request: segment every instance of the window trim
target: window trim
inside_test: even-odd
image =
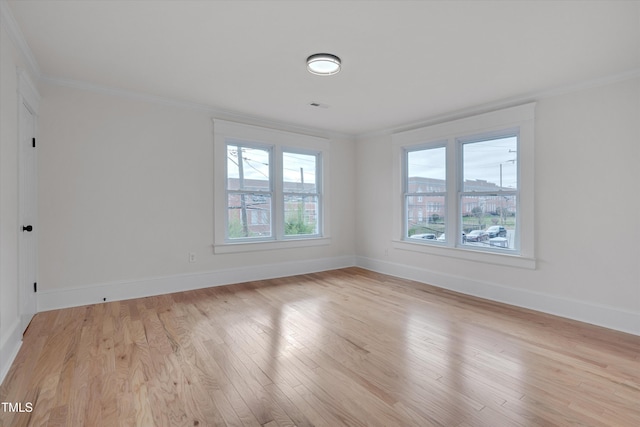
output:
[[[392,248],[478,262],[532,269],[536,268],[535,250],[534,185],[534,146],[535,102],[522,105],[396,133],[392,135],[394,194],[394,199],[400,203],[393,203]],[[447,141],[447,182],[456,184],[456,192],[447,196],[447,228],[446,233],[450,236],[452,232],[456,235],[461,228],[459,216],[462,172],[461,141],[477,141],[480,136],[502,135],[506,132],[515,129],[519,130],[518,147],[518,161],[519,165],[518,186],[519,193],[517,210],[519,231],[519,252],[499,251],[468,247],[457,243],[457,239],[448,238],[446,242],[412,241],[406,237],[404,226],[404,159],[406,150],[415,147],[425,147],[443,140]]]
[[[234,253],[324,245],[330,244],[329,199],[326,195],[329,191],[325,171],[330,163],[330,139],[268,128],[213,118],[214,150],[213,169],[214,191],[213,221],[214,231],[214,253]],[[229,240],[228,232],[227,143],[258,148],[271,147],[270,178],[273,193],[272,202],[272,236],[264,239],[256,238],[244,238]],[[308,235],[284,236],[284,206],[282,160],[283,152],[315,154],[319,160],[317,169],[320,198],[318,234]]]

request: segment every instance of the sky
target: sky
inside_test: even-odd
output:
[[[286,182],[300,183],[303,177],[305,184],[316,183],[316,156],[308,154],[284,152],[283,155],[283,177]],[[269,161],[269,151],[264,149],[246,147],[242,147],[242,156],[244,160],[243,174],[245,179],[267,180],[270,174]],[[229,145],[227,154],[228,158],[227,162],[228,176],[232,178],[239,178],[239,171],[237,153],[237,148]]]
[[[517,137],[507,137],[477,142],[463,143],[463,166],[464,180],[484,180],[506,188],[517,188]],[[446,172],[445,147],[409,152],[408,165],[410,177],[423,177],[444,180]],[[283,153],[283,173],[285,181],[299,183],[303,175],[305,184],[316,183],[316,177],[315,156],[301,153]],[[270,171],[269,164],[269,151],[258,148],[243,147],[244,169],[244,177],[248,179],[268,179]],[[230,145],[228,153],[228,171],[229,177],[238,178],[239,174],[238,161],[234,148]]]
[[[464,180],[485,180],[500,186],[502,168],[502,187],[509,188],[517,188],[517,137],[508,137],[485,141],[468,143],[463,144],[463,166]],[[408,165],[409,177],[424,177],[438,179],[445,179],[445,147],[409,152]]]

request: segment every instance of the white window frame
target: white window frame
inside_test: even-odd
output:
[[[230,242],[250,242],[269,241],[274,240],[275,234],[274,222],[275,202],[276,197],[274,181],[275,171],[275,152],[273,145],[259,144],[252,141],[247,141],[234,138],[225,138],[225,156],[229,155],[227,149],[230,146],[236,146],[240,148],[248,148],[262,150],[268,152],[269,158],[269,184],[268,189],[260,190],[243,190],[245,189],[232,190],[228,189],[227,180],[227,167],[228,163],[225,163],[225,206],[227,214],[225,217],[225,241]],[[231,193],[251,195],[256,194],[262,194],[270,197],[270,204],[271,220],[270,222],[271,236],[238,238],[230,238],[228,234],[229,229],[228,212],[228,200]],[[247,217],[247,226],[255,224]],[[255,212],[251,212],[253,218]]]
[[[284,154],[285,153],[315,156],[315,164],[316,192],[288,192],[282,191],[282,208],[283,218],[282,222],[284,226],[285,200],[286,196],[294,196],[317,197],[319,209],[316,214],[317,216],[317,233],[306,235],[285,235],[283,231],[283,239],[288,240],[292,240],[304,238],[321,238],[323,234],[323,212],[322,207],[324,204],[323,199],[322,161],[323,157],[322,152],[316,150],[312,150],[288,147],[282,147],[280,159],[282,159]],[[281,182],[283,186],[283,178],[281,177]],[[282,166],[279,170],[282,171]]]
[[[442,148],[446,148],[448,142],[440,140],[440,141],[431,142],[426,144],[421,144],[403,147],[402,157],[403,201],[402,240],[408,239],[409,225],[408,223],[409,215],[405,213],[408,209],[408,197],[418,197],[418,202],[423,202],[425,196],[431,196],[444,197],[445,209],[446,214],[448,206],[447,204],[448,192],[436,192],[429,186],[424,189],[418,187],[417,191],[413,192],[409,192],[409,186],[408,175],[405,173],[408,169],[408,161],[409,153],[419,151]],[[430,211],[427,203],[424,214],[419,209],[418,214],[418,222],[430,216]],[[428,241],[435,244],[440,244],[441,242],[434,239]]]
[[[520,244],[521,240],[520,235],[520,212],[519,208],[520,194],[520,177],[518,172],[518,185],[515,190],[505,190],[477,192],[478,191],[464,191],[464,163],[463,146],[467,144],[479,143],[496,139],[512,137],[516,137],[517,141],[517,157],[519,161],[520,131],[519,127],[510,129],[503,129],[498,131],[479,134],[458,138],[455,141],[458,147],[458,155],[456,161],[458,162],[457,189],[457,195],[460,208],[457,216],[459,235],[463,228],[462,223],[462,217],[461,213],[462,209],[461,202],[465,196],[491,196],[496,195],[505,196],[515,196],[516,200],[516,223],[514,243],[514,247],[505,249],[494,247],[486,247],[478,249],[469,246],[468,249],[500,253],[520,254]],[[518,160],[518,171],[520,163]]]
[[[235,253],[325,245],[330,244],[329,210],[328,183],[323,178],[330,162],[330,140],[324,138],[218,119],[213,119],[214,141],[214,253]],[[270,181],[273,194],[272,199],[271,222],[272,236],[264,238],[228,238],[228,210],[227,173],[227,145],[235,143],[248,147],[261,148],[269,147],[271,151],[270,170]],[[311,235],[284,236],[284,221],[283,162],[283,152],[313,154],[317,155],[316,176],[319,192],[318,233]]]
[[[536,267],[535,251],[534,214],[534,146],[535,102],[518,106],[397,133],[392,136],[392,143],[394,166],[394,198],[398,203],[393,203],[392,248],[485,263],[532,269]],[[517,249],[512,251],[493,250],[486,248],[476,248],[462,244],[461,239],[451,238],[460,234],[462,230],[460,211],[462,176],[462,144],[479,138],[511,132],[518,131],[518,164]],[[406,152],[417,147],[425,147],[446,140],[447,153],[446,242],[427,240],[408,239],[405,226],[404,189]]]

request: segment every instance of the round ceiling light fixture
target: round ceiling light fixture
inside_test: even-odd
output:
[[[312,55],[307,58],[307,68],[310,73],[317,75],[325,76],[337,74],[341,68],[341,62],[340,58],[331,54],[321,53]]]

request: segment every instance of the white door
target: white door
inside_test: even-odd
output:
[[[37,249],[37,234],[38,230],[36,221],[37,213],[37,166],[35,132],[36,124],[34,115],[24,102],[20,107],[19,116],[19,215],[20,222],[19,227],[19,304],[22,330],[24,331],[28,326],[37,309],[36,299]]]

